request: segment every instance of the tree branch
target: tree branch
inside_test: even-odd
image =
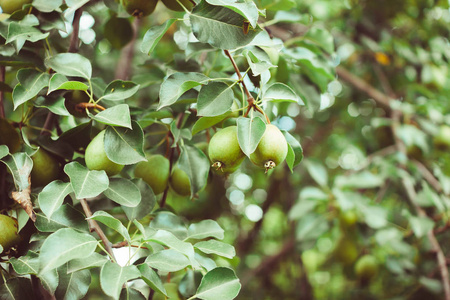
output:
[[[114,261],[116,261],[112,248],[112,244],[111,243],[106,236],[101,228],[95,220],[91,219],[87,219],[89,226],[91,232],[95,231],[102,241],[104,245],[106,250]],[[92,216],[92,212],[87,202],[87,200],[83,198],[84,199],[80,199],[80,202],[85,213],[87,218],[93,217]]]
[[[390,102],[391,98],[386,95],[375,88],[363,80],[357,77],[344,68],[342,67],[336,67],[336,71],[339,77],[361,91],[365,92],[370,97],[378,103],[385,108],[390,110]]]
[[[415,160],[413,160],[413,162],[419,170],[424,179],[432,186],[435,191],[439,193],[444,192],[441,184],[434,176],[426,166],[419,161]]]
[[[0,90],[0,119],[2,119],[6,117],[5,113],[4,104],[4,91],[2,90]],[[5,66],[0,66],[0,81],[3,82],[5,81]]]

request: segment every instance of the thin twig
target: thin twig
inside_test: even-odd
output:
[[[0,90],[0,119],[2,119],[6,117],[5,113],[4,104],[4,91],[2,90]],[[5,66],[0,66],[0,81],[3,82],[5,81]]]
[[[224,50],[224,53],[227,55],[231,62],[233,66],[241,84],[245,92],[247,97],[247,102],[248,100],[249,104],[253,104],[254,100],[247,88],[243,80],[243,78],[236,63],[234,59],[228,50]]]
[[[88,204],[86,199],[82,198],[84,199],[80,199],[80,202],[82,206],[84,212],[85,212],[89,226],[91,232],[95,231],[102,241],[104,245],[106,250],[109,254],[113,261],[116,261],[112,248],[112,244],[106,236],[101,228],[95,220],[88,218],[92,217],[92,212]]]
[[[441,276],[446,300],[450,300],[450,282],[449,275],[446,258],[438,241],[433,230],[432,229],[428,231],[427,236],[431,244],[433,252],[436,254],[438,265]],[[417,214],[422,217],[426,217],[425,211],[418,205],[416,201],[417,195],[413,185],[409,180],[403,179],[402,183],[405,190],[411,203],[415,209]]]
[[[356,88],[366,93],[373,99],[385,108],[390,109],[390,102],[391,98],[386,95],[378,90],[368,83],[356,76],[351,73],[343,67],[336,67],[336,71],[340,78],[341,78],[352,85]]]
[[[432,186],[435,191],[439,193],[443,192],[443,189],[441,184],[428,169],[426,166],[419,161],[415,160],[413,160],[413,162],[420,171],[421,174],[426,181]]]

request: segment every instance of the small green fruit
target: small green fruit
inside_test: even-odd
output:
[[[171,10],[176,11],[184,11],[184,10],[181,5],[176,1],[178,0],[162,0],[165,6]],[[183,6],[189,10],[191,10],[193,7],[194,6],[192,2],[188,0],[180,0],[180,1],[183,5]]]
[[[450,148],[450,126],[446,125],[441,125],[438,133],[434,138],[434,145],[439,148],[443,149]]]
[[[76,105],[80,103],[86,103],[90,101],[90,97],[83,91],[78,90],[74,90],[64,95],[65,99],[65,106],[69,112],[71,114],[75,117],[81,118],[83,117],[87,117],[86,111],[84,110],[77,109]]]
[[[161,193],[167,188],[169,179],[170,171],[170,163],[168,159],[158,153],[157,155],[148,156],[148,161],[140,162],[136,165],[134,172],[135,177],[142,178],[146,183],[150,185],[155,195],[157,195]]]
[[[0,5],[3,11],[3,13],[11,14],[18,10],[21,10],[23,5],[28,4],[32,2],[32,0],[0,0]]]
[[[359,279],[364,280],[369,280],[373,278],[378,272],[378,270],[379,266],[378,261],[374,256],[370,255],[365,255],[358,259],[358,260],[355,265],[355,272]]]
[[[21,240],[21,239],[18,233],[18,224],[17,220],[8,216],[1,214],[0,215],[0,244],[3,248],[4,251],[6,251],[12,247],[18,244]]]
[[[37,152],[32,155],[31,158],[33,161],[33,167],[30,175],[31,177],[31,183],[32,187],[37,187],[44,186],[57,179],[59,175],[60,171],[60,166],[58,161],[48,152],[42,148],[39,148]]]
[[[131,15],[135,17],[139,18],[150,15],[155,9],[156,6],[158,1],[156,0],[122,0],[122,4],[127,12]]]
[[[86,149],[85,155],[85,159],[86,165],[90,170],[104,170],[108,176],[112,176],[120,173],[124,166],[113,162],[107,157],[104,147],[105,130],[103,130],[90,142]]]
[[[163,294],[159,293],[155,293],[153,300],[164,300],[168,299],[173,300],[181,300],[181,298],[178,292],[178,285],[175,283],[166,283],[165,282],[164,287],[167,293],[168,297],[166,298]]]
[[[273,168],[282,163],[285,159],[287,155],[288,149],[287,141],[282,133],[275,125],[270,124],[266,126],[266,130],[257,147],[255,151],[250,155],[250,159],[254,164],[267,170]]]
[[[357,214],[352,210],[346,210],[348,211],[343,211],[339,216],[340,225],[344,228],[350,228],[354,226],[357,223],[358,219]]]
[[[213,164],[212,165],[216,170],[220,170],[224,173],[231,173],[237,170],[244,159],[245,155],[242,151],[239,145],[237,135],[237,126],[229,126],[219,131],[211,138],[210,143],[208,149],[209,158]]]
[[[355,242],[348,238],[344,238],[340,239],[335,249],[334,250],[334,255],[336,259],[345,265],[350,265],[357,259],[359,251]]]
[[[190,181],[188,175],[184,171],[177,167],[175,167],[172,172],[172,174],[170,178],[170,185],[174,191],[178,194],[182,196],[190,196],[191,194]]]

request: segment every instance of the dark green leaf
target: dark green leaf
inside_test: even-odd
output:
[[[50,75],[47,73],[42,73],[33,69],[20,69],[17,74],[17,78],[19,82],[14,89],[13,93],[14,109],[17,109],[18,106],[22,104],[36,96],[44,87],[48,86],[49,82]]]
[[[210,237],[213,237],[219,239],[223,239],[224,237],[224,231],[216,221],[212,220],[203,220],[203,221],[196,223],[190,225],[188,229],[188,237],[186,238],[193,239],[202,239]]]
[[[254,152],[266,130],[266,125],[262,119],[258,117],[252,118],[253,119],[241,117],[237,119],[238,140],[239,144],[243,152],[248,156]]]
[[[200,150],[192,146],[184,146],[178,161],[178,167],[185,172],[188,176],[190,181],[191,189],[191,196],[197,193],[206,185],[210,166],[209,160],[204,153]]]
[[[138,265],[138,268],[141,273],[141,279],[142,279],[154,290],[167,296],[167,293],[164,287],[160,277],[158,275],[153,269],[146,264],[140,264],[142,265]]]
[[[123,224],[120,221],[109,214],[103,211],[97,211],[88,219],[92,219],[102,223],[108,227],[114,230],[124,237],[125,240],[129,242],[131,241],[131,239],[127,230]]]
[[[154,253],[146,258],[145,263],[151,267],[159,270],[163,272],[175,272],[181,270],[190,265],[189,259],[184,255],[177,251],[170,249],[164,250]]]
[[[130,81],[114,80],[116,81],[111,82],[106,88],[103,96],[102,99],[114,101],[125,100],[134,95],[139,89],[140,85]]]
[[[231,269],[223,267],[219,267],[212,270],[205,274],[202,280],[195,296],[200,299],[209,300],[230,300],[235,298],[238,294],[241,288],[241,285],[234,271]]]
[[[86,58],[79,54],[75,53],[61,53],[44,60],[47,67],[52,69],[61,74],[67,76],[81,77],[86,79],[90,79],[92,75],[92,67],[90,61]]]
[[[113,126],[118,126],[125,127],[131,129],[131,120],[129,106],[126,104],[120,104],[115,106],[114,106],[98,113],[99,114],[93,115],[89,114],[93,119],[101,123]]]
[[[109,127],[106,130],[104,142],[105,150],[107,157],[112,161],[118,164],[134,164],[141,161],[145,161],[145,154],[143,149],[144,143],[144,135],[141,127],[135,121],[131,121],[132,129],[123,128]]]
[[[212,239],[211,240],[199,242],[194,245],[194,247],[207,254],[214,254],[232,259],[236,254],[234,247],[228,244]]]
[[[87,223],[83,214],[82,214],[71,206],[67,204],[64,204],[58,209],[53,213],[51,217],[48,217],[43,214],[39,212],[36,215],[36,221],[35,225],[37,229],[41,232],[54,232],[59,229],[68,227],[81,231],[87,232],[88,228]]]
[[[151,27],[145,34],[140,48],[143,53],[146,53],[150,55],[153,51],[158,43],[167,31],[169,28],[177,19],[167,19],[162,25],[156,26]]]
[[[232,89],[232,87],[222,82],[212,82],[202,87],[198,96],[197,104],[199,116],[207,116],[211,117],[218,116],[222,115],[231,110],[232,102],[233,104],[234,95]]]

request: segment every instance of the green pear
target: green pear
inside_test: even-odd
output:
[[[0,215],[0,244],[3,248],[3,251],[6,251],[12,247],[18,244],[21,240],[21,239],[18,233],[18,224],[17,220],[8,216],[1,214]]]
[[[127,12],[131,15],[138,18],[148,16],[154,11],[158,1],[156,0],[122,0],[122,4]]]
[[[92,140],[87,147],[85,153],[85,158],[86,166],[91,170],[104,170],[108,176],[112,176],[120,173],[124,166],[113,162],[107,157],[104,146],[105,130],[103,130],[95,137]]]
[[[32,187],[37,187],[44,186],[51,182],[55,180],[59,177],[60,170],[60,166],[58,161],[47,151],[40,147],[31,157],[33,161],[33,167],[30,175],[31,177],[31,183]]]
[[[161,193],[167,188],[170,174],[170,163],[168,159],[158,153],[157,155],[152,155],[148,157],[148,161],[139,162],[136,166],[134,173],[135,177],[142,178],[152,189],[155,195],[157,195]]]
[[[242,151],[239,145],[237,135],[237,126],[229,126],[219,131],[211,138],[208,149],[209,158],[213,164],[212,165],[215,169],[224,173],[231,173],[238,169],[244,159],[245,155]]]
[[[185,171],[184,171],[177,167],[175,167],[172,172],[172,174],[170,178],[170,185],[174,191],[178,194],[182,196],[190,196],[191,194],[190,181],[188,176]]]
[[[288,149],[287,141],[281,131],[274,125],[270,124],[266,126],[266,130],[259,143],[256,149],[250,156],[250,160],[256,165],[267,170],[275,167],[281,164],[285,159],[287,155]]]
[[[3,13],[11,14],[18,10],[22,9],[22,6],[26,4],[28,4],[32,2],[32,0],[0,0],[0,5],[3,11]]]

